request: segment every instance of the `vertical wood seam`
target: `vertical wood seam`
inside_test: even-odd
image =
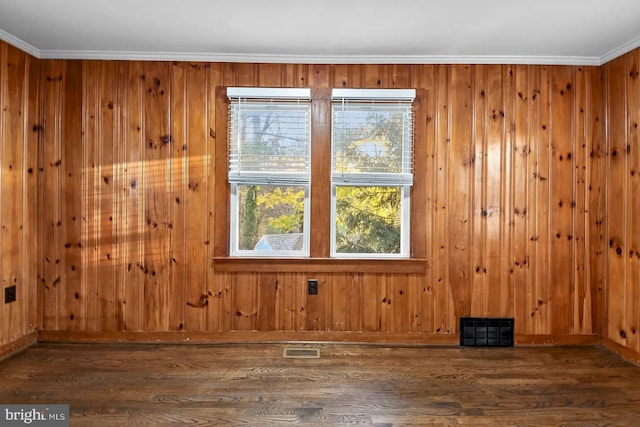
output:
[[[0,48],[0,171],[4,169],[4,151],[6,141],[5,134],[5,130],[7,118],[7,114],[5,114],[5,101],[8,76],[8,44],[1,41]],[[4,335],[5,329],[9,331],[14,327],[11,325],[10,306],[1,303],[0,310],[0,319],[4,320],[8,319],[9,325],[0,327],[0,334]],[[4,180],[4,174],[0,172],[0,227],[4,225],[3,209],[1,209],[4,196],[3,186]],[[4,286],[3,282],[4,270],[0,259],[0,283]],[[3,247],[4,239],[4,233],[0,232],[0,251]],[[1,337],[0,343],[4,343],[4,337]]]
[[[29,56],[22,54],[23,70],[23,87],[21,103],[22,117],[22,140],[20,144],[22,159],[20,166],[20,170],[22,178],[21,197],[22,215],[20,219],[23,228],[20,236],[21,244],[21,260],[22,266],[19,279],[23,290],[24,296],[20,303],[22,314],[22,325],[20,335],[26,334],[30,330],[29,323],[30,316],[29,307],[33,294],[29,275],[28,266],[31,262],[32,255],[30,252],[32,243],[28,241],[28,235],[31,229],[28,200],[28,181],[26,173],[28,164],[27,160],[29,134],[28,133],[28,127],[30,107],[29,103],[30,85],[30,75],[31,61]]]

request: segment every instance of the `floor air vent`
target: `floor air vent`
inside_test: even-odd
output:
[[[496,347],[512,347],[514,344],[514,318],[484,318],[464,317],[460,319],[460,346],[467,346]]]
[[[303,348],[285,348],[283,354],[283,358],[320,358],[320,353],[319,349]]]

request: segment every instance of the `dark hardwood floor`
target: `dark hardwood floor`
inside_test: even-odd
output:
[[[284,344],[216,345],[71,344],[38,344],[0,363],[0,403],[70,404],[71,426],[174,425],[342,425],[357,424],[387,426],[640,426],[640,368],[599,347],[524,347],[493,349],[442,347],[393,347],[329,344],[303,345],[320,349],[321,357],[317,359],[291,359],[282,357]]]

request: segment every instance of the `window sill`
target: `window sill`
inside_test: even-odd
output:
[[[426,274],[427,261],[423,259],[350,259],[316,258],[224,258],[213,258],[213,267],[216,272],[227,272],[286,273],[362,273],[385,274]]]

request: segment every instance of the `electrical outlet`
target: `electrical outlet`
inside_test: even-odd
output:
[[[308,279],[308,295],[317,295],[318,293],[318,280],[316,279]]]
[[[16,301],[16,286],[14,285],[5,288],[5,304],[7,304]]]

